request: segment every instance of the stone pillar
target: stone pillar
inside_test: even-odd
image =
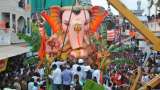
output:
[[[18,16],[19,15],[15,14],[15,21],[16,29],[16,33],[18,32],[18,28],[17,30],[18,24]]]
[[[10,17],[9,22],[10,30],[12,30],[13,24],[12,13],[10,13]]]

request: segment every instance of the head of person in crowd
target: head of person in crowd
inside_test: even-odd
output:
[[[40,74],[38,72],[34,72],[34,76],[40,77]]]
[[[112,83],[110,81],[108,84],[109,87],[112,87]]]
[[[52,67],[53,70],[57,69],[57,65],[55,64],[53,64]]]
[[[104,78],[103,80],[103,84],[107,84],[107,80]]]
[[[41,81],[40,78],[37,78],[37,82],[40,82]]]
[[[46,81],[43,81],[43,84],[41,85],[46,86]]]
[[[77,68],[78,73],[79,72],[81,71],[81,67],[79,65]]]
[[[98,65],[96,63],[94,66],[94,70],[97,70],[98,69]]]
[[[69,69],[71,68],[70,65],[67,64],[66,67],[66,69],[70,70]]]
[[[80,75],[76,74],[74,76],[74,81],[77,82],[78,81],[79,83],[79,76]]]
[[[78,62],[79,65],[83,65],[84,64],[84,60],[83,59],[79,59]]]
[[[38,87],[38,83],[36,82],[34,82],[34,87]]]
[[[97,78],[95,77],[93,77],[93,81],[97,83]]]
[[[54,62],[60,61],[60,57],[59,59],[58,57],[54,59]]]
[[[84,72],[85,70],[86,74],[86,79],[92,79],[92,75],[91,68],[90,66],[85,66]]]
[[[19,82],[19,78],[16,76],[14,79],[15,82]]]
[[[65,66],[64,65],[60,65],[60,68],[62,71],[65,70]]]
[[[30,82],[34,82],[34,78],[32,78],[31,77]]]

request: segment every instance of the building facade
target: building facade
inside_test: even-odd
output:
[[[0,0],[0,23],[1,21],[0,30],[0,45],[10,45],[14,43],[19,43],[23,41],[21,40],[19,40],[18,36],[17,38],[17,33],[21,33],[30,34],[31,32],[31,17],[30,19],[31,15],[29,1],[30,0]]]
[[[24,55],[31,50],[25,45],[23,40],[20,40],[18,36],[17,37],[17,33],[23,33],[27,35],[30,35],[31,33],[31,9],[29,0],[0,0],[0,72],[5,70],[5,69],[7,65],[7,61],[10,60],[14,60],[10,58],[16,57],[16,60],[19,60],[20,57]]]

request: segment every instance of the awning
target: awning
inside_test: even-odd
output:
[[[2,46],[0,46],[0,60],[4,59],[15,56],[20,55],[26,53],[30,51],[29,47],[25,46],[27,45],[21,44],[16,45],[18,44],[14,45]]]

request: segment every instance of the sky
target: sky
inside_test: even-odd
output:
[[[137,0],[121,0],[128,8],[132,10],[136,10],[137,8]],[[98,5],[104,7],[106,10],[108,8],[107,1],[108,0],[91,0],[93,6],[94,5]],[[144,9],[144,15],[148,13],[147,9],[148,3],[146,1],[148,0],[140,0],[142,1],[141,8]],[[119,13],[112,7],[111,6],[111,11],[115,14],[117,15]],[[154,12],[154,10],[150,10],[152,11],[151,14],[155,13]]]

